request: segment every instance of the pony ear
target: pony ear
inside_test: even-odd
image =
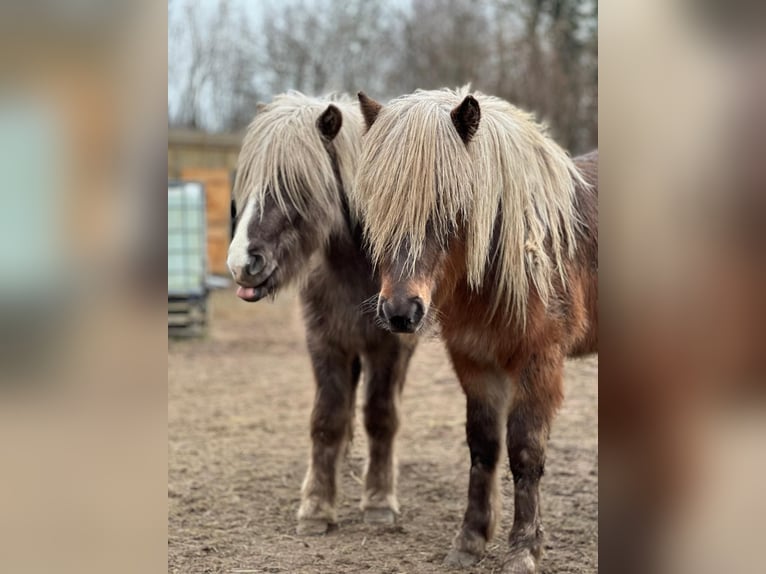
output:
[[[316,125],[323,137],[329,141],[331,141],[336,137],[342,126],[342,115],[340,110],[333,104],[329,104],[327,108],[319,117],[316,122]]]
[[[481,113],[478,101],[472,95],[467,95],[458,107],[453,109],[450,114],[453,123],[458,133],[465,144],[470,142],[478,128],[481,116]]]
[[[377,117],[382,105],[376,101],[368,97],[364,92],[360,91],[358,95],[361,111],[365,120],[367,129],[369,129],[373,124]]]

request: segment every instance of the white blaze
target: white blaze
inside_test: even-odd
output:
[[[244,210],[238,222],[233,239],[229,247],[227,260],[227,264],[232,274],[236,278],[238,271],[246,266],[248,262],[248,248],[249,244],[248,235],[248,230],[249,222],[256,212],[255,199],[250,197],[247,202]]]

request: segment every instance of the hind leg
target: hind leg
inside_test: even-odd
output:
[[[487,542],[493,537],[500,514],[500,499],[497,468],[500,455],[505,419],[511,391],[510,377],[502,370],[477,364],[467,358],[451,352],[454,367],[467,398],[467,410],[466,431],[471,461],[468,494],[468,502],[461,528],[454,540],[452,548],[444,561],[449,566],[467,567],[474,564],[483,556]]]
[[[361,504],[365,521],[372,523],[393,523],[399,511],[396,490],[395,436],[399,427],[398,404],[410,359],[416,345],[387,334],[385,339],[375,346],[367,355],[367,368],[365,384],[364,421],[369,440],[369,453],[365,479],[364,495]]]
[[[542,552],[544,539],[539,500],[539,483],[544,471],[547,441],[553,417],[563,398],[562,383],[563,359],[558,355],[550,357],[537,357],[520,372],[518,389],[508,418],[506,438],[510,465],[514,481],[514,520],[510,536],[510,553],[504,569],[505,574],[533,574],[537,572]]]
[[[309,347],[316,383],[316,394],[310,422],[312,446],[309,467],[302,486],[297,532],[304,535],[321,534],[337,521],[336,507],[338,474],[342,454],[351,437],[355,391],[359,376],[359,360],[354,354],[348,353],[335,346],[309,342]]]

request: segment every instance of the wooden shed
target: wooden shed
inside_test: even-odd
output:
[[[200,181],[205,187],[206,198],[207,246],[209,272],[219,275],[228,275],[226,260],[231,228],[231,193],[235,171],[243,134],[210,134],[189,130],[169,130],[168,139],[168,178],[189,181]]]

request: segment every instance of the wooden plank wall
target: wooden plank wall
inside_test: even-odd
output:
[[[243,133],[223,134],[209,134],[183,129],[169,129],[168,134],[168,178],[173,179],[181,178],[183,171],[187,168],[225,168],[232,172],[236,169]]]
[[[226,263],[227,253],[230,240],[230,228],[231,176],[229,170],[225,168],[194,168],[188,167],[181,170],[181,179],[203,182],[206,192],[207,248],[209,273],[219,275],[230,275]]]

